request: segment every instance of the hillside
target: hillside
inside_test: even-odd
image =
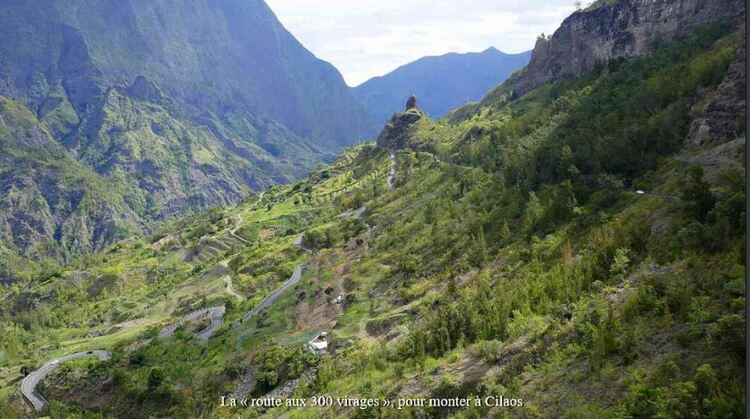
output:
[[[147,225],[203,208],[233,204],[251,192],[305,176],[310,169],[333,158],[337,151],[363,138],[370,129],[365,112],[350,93],[338,71],[306,50],[279,22],[262,0],[181,1],[173,2],[33,0],[4,2],[0,7],[0,95],[28,107],[44,130],[86,169],[111,186],[111,195],[125,204],[107,202],[122,211],[114,218],[116,228],[118,219],[137,215],[138,224]],[[63,255],[72,249],[42,229],[35,229],[35,248],[48,247]],[[77,240],[95,245],[77,247],[97,250],[112,241],[99,242],[82,230]],[[50,205],[65,198],[50,192],[44,196]],[[18,183],[19,193],[33,194]],[[66,223],[64,216],[55,222]]]
[[[554,79],[580,77],[598,66],[603,66],[628,58],[645,54],[656,44],[669,41],[676,36],[687,36],[698,28],[718,22],[733,26],[741,26],[745,12],[745,4],[739,0],[691,0],[676,2],[669,0],[628,0],[622,1],[596,0],[585,10],[578,11],[565,19],[552,36],[537,39],[528,67],[484,99],[485,104],[507,93],[521,95]]]
[[[745,30],[725,16],[603,65],[593,64],[577,76],[556,76],[522,94],[512,92],[512,79],[467,110],[458,110],[445,119],[433,120],[413,101],[387,123],[377,141],[352,147],[302,180],[270,188],[237,204],[176,220],[152,235],[130,237],[94,255],[81,257],[3,289],[0,318],[0,417],[98,415],[120,417],[603,417],[745,417],[745,247],[746,51]],[[500,404],[437,409],[427,406],[383,407],[384,399],[477,398]],[[241,401],[265,396],[306,398],[309,407],[243,407]],[[594,33],[609,24],[598,7],[573,15]],[[47,401],[36,411],[21,392],[46,372],[34,389]],[[314,394],[356,401],[349,406],[314,407]],[[318,356],[305,345],[324,332],[328,347]],[[620,0],[599,7],[649,7],[655,2]],[[32,116],[17,119],[33,128]],[[372,398],[381,406],[364,406]]]
[[[130,209],[121,196],[113,192],[118,184],[104,182],[101,177],[79,162],[62,146],[50,137],[33,114],[23,106],[0,96],[0,209],[0,281],[5,283],[28,277],[32,273],[38,273],[44,269],[20,258],[19,254],[30,255],[42,259],[46,256],[59,257],[69,252],[89,252],[121,238],[124,231],[139,232],[141,227],[138,215]],[[53,236],[60,246],[52,246],[49,241]]]
[[[462,54],[454,53],[431,57],[425,57],[405,65],[383,76],[373,78],[352,89],[353,94],[366,108],[380,127],[393,113],[399,111],[408,97],[413,94],[419,98],[423,110],[432,117],[440,118],[452,109],[471,101],[479,101],[491,88],[500,84],[514,72],[522,68],[529,62],[530,52],[515,54],[506,54],[494,48],[489,48],[483,52]]]

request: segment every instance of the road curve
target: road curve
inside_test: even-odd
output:
[[[171,337],[179,327],[188,322],[209,316],[211,322],[209,326],[194,335],[196,339],[205,341],[209,339],[216,330],[221,327],[226,308],[223,306],[217,306],[195,311],[188,314],[175,323],[162,329],[158,336],[159,339],[163,339]]]
[[[210,309],[210,322],[209,326],[194,335],[195,338],[202,341],[206,341],[210,339],[213,334],[221,327],[223,323],[223,319],[225,312],[225,307],[221,305],[221,307]]]
[[[228,273],[221,278],[225,285],[225,289],[226,293],[235,297],[240,301],[244,300],[243,296],[239,294],[234,290],[232,277],[230,273]],[[229,265],[230,260],[228,259],[218,263],[223,267],[229,272],[231,272]]]
[[[303,265],[298,265],[289,279],[283,284],[277,288],[255,307],[243,316],[239,321],[234,324],[233,328],[236,328],[243,324],[248,322],[263,310],[269,307],[287,290],[298,283],[302,279]]]
[[[45,399],[35,390],[36,386],[51,372],[59,366],[63,362],[90,357],[96,357],[103,361],[108,361],[111,357],[111,352],[100,350],[92,350],[73,354],[52,360],[47,363],[37,370],[31,373],[23,379],[21,386],[21,391],[24,396],[37,411],[41,411],[47,403]]]
[[[296,238],[294,242],[294,246],[298,249],[307,252],[311,252],[312,250],[304,246],[304,233],[300,233]]]

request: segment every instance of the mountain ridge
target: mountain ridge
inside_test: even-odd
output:
[[[383,124],[393,113],[398,111],[409,96],[414,94],[419,98],[421,106],[426,113],[433,117],[441,117],[454,108],[467,102],[480,100],[488,90],[504,81],[510,74],[527,64],[531,52],[515,54],[506,54],[491,46],[481,52],[455,53],[423,57],[415,61],[403,65],[385,75],[375,77],[351,89],[353,93],[368,110],[377,124]]]
[[[721,18],[719,22],[653,45],[637,54],[590,67],[579,76],[557,75],[525,93],[513,93],[511,79],[468,112],[456,111],[448,118],[436,120],[421,112],[412,97],[382,130],[377,143],[356,144],[297,182],[275,186],[241,203],[181,218],[153,236],[137,235],[64,265],[48,264],[0,294],[0,417],[100,415],[170,417],[239,416],[372,417],[583,417],[590,418],[699,417],[743,418],[746,411],[746,128],[744,121],[746,106],[745,30]],[[0,142],[14,126],[35,133],[38,122],[23,106],[1,100]],[[25,376],[35,377],[60,361],[66,364],[48,375],[37,389],[50,403],[37,413],[24,402],[30,390],[19,385]],[[223,325],[206,341],[192,339],[207,323],[192,316],[220,306]],[[303,411],[297,402],[248,410],[244,400],[312,399]],[[159,101],[159,92],[143,81],[130,95]],[[106,360],[66,361],[66,355],[99,350]],[[31,146],[53,140],[26,134],[23,142]],[[113,91],[116,104],[133,101]],[[394,411],[399,400],[411,403]]]
[[[22,104],[33,112],[40,128],[68,151],[70,157],[103,180],[112,184],[111,198],[125,203],[112,206],[135,216],[139,226],[154,226],[170,218],[214,206],[232,205],[255,191],[305,176],[309,170],[331,159],[335,152],[361,139],[370,128],[365,111],[352,96],[337,69],[314,56],[284,28],[263,0],[240,0],[153,2],[103,0],[10,0],[0,5],[0,95]],[[65,248],[62,255],[75,249],[99,250],[110,242],[91,241],[96,246],[64,247],[47,228],[33,235],[39,247]],[[83,229],[81,242],[89,242],[90,230]]]
[[[630,0],[618,1],[598,0],[586,9],[579,10],[567,17],[553,34],[547,37],[539,37],[531,54],[529,65],[485,97],[482,101],[483,106],[499,100],[506,96],[519,96],[546,83],[562,77],[579,77],[598,66],[605,66],[610,62],[646,54],[658,43],[668,42],[677,37],[685,36],[697,28],[719,22],[728,27],[739,27],[744,20],[745,8],[742,0],[710,0],[706,1],[688,0],[675,3],[669,0]]]

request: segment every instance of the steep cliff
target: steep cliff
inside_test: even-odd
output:
[[[692,147],[721,142],[725,142],[733,139],[746,129],[745,124],[746,103],[745,96],[747,87],[746,56],[747,44],[744,29],[737,35],[739,45],[736,49],[735,58],[729,67],[720,85],[706,100],[697,117],[692,122],[686,143]]]
[[[62,258],[71,253],[96,250],[113,241],[140,231],[143,226],[141,218],[127,205],[118,191],[122,186],[120,182],[104,182],[103,178],[77,161],[74,156],[53,140],[39,123],[35,116],[21,105],[0,96],[0,241],[1,269],[10,256],[3,253],[8,252],[39,257],[51,255]]]
[[[205,207],[235,204],[252,191],[305,176],[309,170],[331,158],[336,151],[364,137],[370,126],[365,111],[353,97],[337,70],[305,49],[285,28],[262,0],[239,0],[154,2],[107,0],[11,0],[0,3],[0,96],[27,108],[33,114],[39,135],[51,140],[49,147],[65,151],[65,158],[57,163],[73,173],[84,170],[106,184],[119,203],[113,206],[136,216],[143,225]],[[52,253],[99,248],[111,241],[108,235],[88,243],[89,233],[81,228],[80,246],[64,246],[61,235],[41,228],[38,235],[25,236],[41,247],[59,247]],[[19,137],[7,137],[1,158],[21,168],[33,163],[26,154],[11,152],[21,146]],[[14,183],[21,191],[43,179],[56,177],[42,166],[24,176],[29,182],[19,183],[6,171],[0,184]],[[48,187],[47,198],[73,205],[72,197]],[[17,217],[0,207],[0,216],[13,225]],[[20,236],[6,228],[1,234],[12,242]],[[96,229],[100,223],[83,215],[80,220]],[[119,225],[115,216],[111,224]]]
[[[25,1],[11,0],[0,5],[0,22],[5,29],[1,34],[0,93],[38,106],[48,98],[50,91],[61,88],[79,115],[111,86],[143,76],[151,80],[184,107],[188,114],[210,111],[223,115],[249,113],[279,122],[296,134],[326,145],[346,145],[360,138],[367,127],[366,115],[351,94],[337,70],[308,51],[283,27],[269,7],[261,0],[178,1],[166,2],[72,0],[37,0]]]
[[[413,126],[425,117],[424,113],[418,108],[416,96],[411,95],[407,101],[404,112],[394,114],[382,130],[377,139],[377,144],[379,147],[391,150],[401,150],[405,148],[411,133]]]
[[[566,18],[558,29],[551,36],[538,39],[527,67],[486,98],[483,103],[489,104],[507,94],[521,95],[549,81],[563,77],[578,77],[590,71],[599,65],[604,65],[613,60],[644,55],[660,42],[667,42],[675,37],[688,35],[701,26],[716,24],[739,27],[744,21],[744,2],[740,0],[686,0],[680,1],[658,0],[636,0],[608,1],[600,0],[588,8],[577,12]]]

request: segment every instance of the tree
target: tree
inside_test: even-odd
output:
[[[697,220],[703,222],[708,214],[714,206],[715,202],[715,198],[711,192],[709,183],[704,178],[704,172],[702,167],[698,165],[692,165],[687,170],[687,179],[683,185],[682,192],[683,198],[687,203],[687,211],[688,215]]]
[[[533,233],[538,227],[538,223],[543,218],[544,208],[541,202],[535,193],[533,191],[529,193],[529,199],[527,203],[524,221],[524,226],[525,230],[529,233]]]

